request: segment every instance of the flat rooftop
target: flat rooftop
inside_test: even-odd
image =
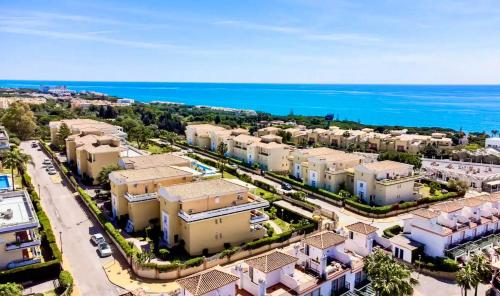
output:
[[[159,154],[147,155],[131,157],[122,157],[119,163],[123,166],[128,169],[141,169],[153,167],[168,166],[181,166],[192,161],[188,159],[180,156],[167,153],[163,154]]]
[[[155,167],[142,169],[128,170],[121,170],[112,172],[110,178],[115,179],[120,179],[126,182],[139,182],[144,181],[165,179],[179,177],[185,177],[193,175],[192,173],[179,169],[173,167],[169,167]]]
[[[170,195],[178,197],[183,200],[193,199],[206,196],[223,195],[232,193],[243,192],[247,192],[248,188],[233,182],[228,181],[224,179],[211,179],[213,180],[208,180],[189,183],[184,184],[165,187],[161,188]]]
[[[39,227],[38,226],[38,220],[30,198],[26,191],[14,191],[10,192],[0,193],[0,233],[6,233]]]
[[[459,175],[464,175],[473,176],[479,178],[497,177],[500,178],[500,165],[485,164],[444,160],[424,159],[422,162],[422,169],[429,170],[439,170],[439,171],[451,173]]]

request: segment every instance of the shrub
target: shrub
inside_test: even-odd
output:
[[[402,230],[402,227],[399,225],[395,225],[390,227],[389,227],[384,230],[383,232],[385,237],[390,238],[394,236],[399,234]]]
[[[161,250],[160,248],[158,252],[159,254],[159,258],[163,260],[167,260],[167,258],[170,252],[169,250],[165,248],[161,248]]]
[[[23,291],[23,289],[22,285],[12,282],[7,282],[9,283],[1,284],[0,285],[0,295],[5,296],[21,296]]]
[[[454,260],[449,258],[439,257],[433,257],[422,255],[424,256],[421,256],[420,260],[415,260],[415,266],[435,271],[456,272],[459,268],[458,262]]]
[[[201,265],[204,261],[204,257],[202,256],[200,257],[196,257],[188,260],[184,262],[183,266],[190,268],[188,267],[193,267]]]
[[[67,290],[67,295],[71,295],[72,290],[73,286],[73,278],[71,274],[68,271],[64,271],[64,270],[60,272],[59,277],[59,283],[61,287],[65,290]]]
[[[231,247],[233,248],[228,248],[219,253],[219,258],[223,259],[221,258],[227,257],[229,258],[239,250],[239,248],[237,247]]]

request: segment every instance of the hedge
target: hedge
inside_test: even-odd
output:
[[[458,262],[454,260],[449,258],[439,257],[432,257],[423,255],[420,260],[416,259],[414,264],[418,267],[427,269],[435,271],[454,272],[458,271],[459,267]]]
[[[307,223],[309,224],[299,226],[293,230],[286,231],[271,237],[265,237],[245,244],[243,247],[244,250],[256,249],[263,246],[279,242],[283,242],[291,238],[294,232],[300,233],[302,231],[309,233],[315,229],[315,223]]]
[[[310,191],[317,193],[326,197],[332,199],[340,201],[344,199],[339,195],[333,192],[320,188],[316,188],[309,185],[303,183],[299,181],[286,176],[271,172],[267,172],[265,173],[269,175],[279,179],[292,185],[303,188]]]
[[[59,273],[61,269],[60,259],[56,259],[36,264],[33,264],[9,270],[0,271],[0,283],[13,282],[37,281],[41,281],[55,278]]]
[[[73,282],[74,284],[73,278],[69,272],[67,271],[61,271],[59,275],[59,283],[61,287],[65,290],[67,295],[71,295],[73,288]]]
[[[402,228],[400,225],[394,225],[385,229],[384,229],[383,233],[386,238],[390,238],[395,236],[399,234],[403,229]]]

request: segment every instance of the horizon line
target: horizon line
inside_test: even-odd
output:
[[[500,86],[500,82],[497,84],[484,83],[486,84],[477,84],[440,83],[358,83],[354,82],[340,83],[331,82],[333,83],[321,82],[316,83],[308,82],[234,82],[212,81],[201,82],[189,81],[142,81],[138,80],[134,81],[130,80],[63,80],[46,79],[48,80],[36,79],[7,79],[1,78],[0,81],[18,81],[55,82],[87,82],[110,83],[166,83],[189,84],[252,84],[275,85],[350,85],[373,86],[379,85],[390,86]]]

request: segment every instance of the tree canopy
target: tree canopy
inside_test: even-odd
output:
[[[8,131],[15,134],[19,139],[24,140],[28,139],[34,134],[36,127],[36,120],[34,114],[30,109],[30,108],[27,104],[19,102],[13,102],[1,118],[2,124],[6,127]]]
[[[21,296],[22,294],[22,290],[23,290],[21,285],[16,283],[6,283],[4,284],[0,284],[0,296]]]

